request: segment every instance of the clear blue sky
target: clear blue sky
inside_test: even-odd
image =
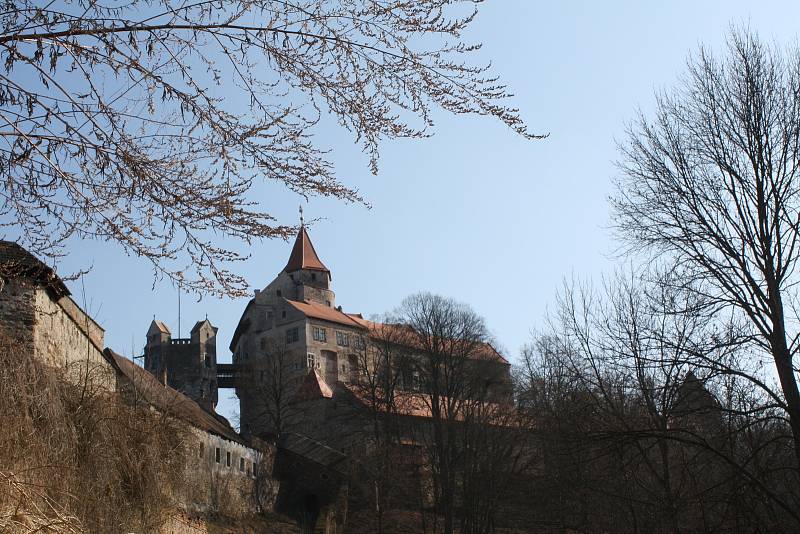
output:
[[[318,141],[332,149],[339,176],[348,184],[358,186],[372,205],[372,209],[315,199],[304,205],[307,218],[325,217],[309,230],[320,257],[332,271],[337,300],[347,311],[371,315],[393,310],[406,295],[425,290],[465,301],[484,317],[512,362],[543,316],[564,276],[598,277],[613,267],[614,243],[608,231],[610,180],[615,174],[616,143],[637,108],[652,109],[654,91],[672,86],[683,71],[687,54],[701,43],[721,51],[730,24],[747,25],[764,39],[785,43],[796,42],[800,7],[799,2],[689,1],[653,2],[546,2],[534,0],[496,0],[485,3],[467,39],[484,42],[481,58],[489,59],[516,95],[515,100],[533,131],[551,134],[545,141],[524,141],[488,118],[440,115],[433,139],[396,142],[383,145],[380,176],[370,175],[365,157],[344,133],[332,127],[319,128]],[[106,344],[121,353],[141,352],[147,327],[154,314],[177,334],[177,293],[168,283],[153,283],[152,272],[146,262],[124,256],[117,247],[100,243],[87,243],[58,266],[59,272],[72,272],[89,264],[94,268],[81,282],[70,283],[73,293],[106,328]],[[218,357],[221,362],[231,358],[227,346],[247,299],[225,300],[184,296],[182,303],[182,334],[205,315],[219,328]],[[251,248],[252,258],[240,267],[253,288],[263,288],[284,266],[292,244],[274,240]],[[299,198],[283,191],[261,200],[288,223],[296,221]],[[229,416],[237,407],[231,392],[221,391],[220,412]]]

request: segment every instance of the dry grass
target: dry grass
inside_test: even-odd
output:
[[[117,396],[93,389],[90,384],[74,384],[66,381],[62,372],[43,365],[26,354],[20,354],[11,340],[2,336],[0,340],[0,413],[4,417],[0,437],[0,532],[94,533],[131,531],[150,532],[158,528],[175,505],[175,495],[184,478],[186,457],[184,449],[185,429],[176,421],[153,410],[125,406]]]

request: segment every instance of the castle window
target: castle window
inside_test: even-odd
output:
[[[204,357],[205,365],[206,368],[210,368],[211,366],[211,359],[209,355],[207,353]]]
[[[323,328],[317,327],[313,327],[313,332],[312,330],[313,338],[315,341],[326,342],[326,330]]]
[[[226,452],[226,467],[230,467],[231,465],[231,452],[227,451],[229,452]]]
[[[243,472],[245,469],[245,460],[244,458],[240,458],[239,466],[239,470]]]
[[[316,273],[311,273],[311,277],[312,281],[316,281],[317,277],[316,279]]]
[[[331,307],[331,301],[327,300],[326,301],[326,305],[329,307]]]
[[[413,371],[411,375],[411,390],[414,391],[420,391],[420,375],[418,371]]]
[[[299,339],[299,332],[298,327],[294,327],[286,330],[286,342],[288,343],[297,342]]]
[[[276,293],[276,294],[278,297],[282,296],[282,294],[281,290],[277,290]]]
[[[312,369],[315,367],[315,355],[312,353],[307,353],[307,368]]]
[[[199,457],[202,459],[204,456],[204,444],[205,443],[201,442],[199,444]]]
[[[216,447],[215,450],[215,461],[216,463],[220,463],[221,457],[221,449],[218,447]]]
[[[286,316],[286,312],[284,309],[282,312],[282,318],[284,318],[285,320]]]
[[[337,331],[336,334],[336,339],[337,345],[346,347],[349,346],[349,334],[348,334],[344,332]]]
[[[360,335],[355,335],[353,339],[353,345],[356,349],[360,349],[360,350],[365,348],[365,343],[364,338]]]
[[[260,348],[262,351],[266,349],[266,338],[261,338],[260,341]]]

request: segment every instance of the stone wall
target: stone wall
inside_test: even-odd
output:
[[[22,354],[33,355],[33,331],[37,320],[36,311],[36,292],[39,291],[36,287],[28,284],[24,280],[16,279],[4,283],[0,292],[0,327],[5,335],[17,341]]]
[[[188,443],[189,452],[188,456],[186,493],[182,500],[186,503],[188,511],[205,514],[211,513],[232,517],[240,517],[250,515],[260,508],[272,510],[279,485],[270,478],[274,459],[274,447],[264,444],[260,451],[207,432],[192,428],[190,433],[192,442]]]
[[[79,308],[69,296],[62,297],[58,302],[54,302],[45,290],[40,289],[36,291],[36,321],[33,332],[35,354],[45,361],[57,366],[64,366],[70,379],[82,382],[87,379],[93,384],[98,385],[108,390],[113,389],[115,382],[113,369],[102,354],[104,339],[104,333],[97,323]]]
[[[68,377],[76,383],[87,384],[107,390],[113,389],[115,381],[113,368],[102,355],[104,330],[67,295],[55,300],[46,289],[32,284],[25,279],[15,279],[6,283],[0,291],[0,327],[20,343],[21,354],[38,358],[45,363],[66,370]]]
[[[323,321],[311,320],[306,323],[306,336],[307,342],[306,351],[314,354],[319,363],[318,368],[328,384],[332,387],[338,380],[349,384],[355,378],[352,358],[357,362],[357,354],[363,353],[363,349],[357,349],[355,342],[356,336],[363,336],[363,331],[351,327]],[[322,341],[314,339],[314,328],[320,328],[324,330],[326,339]],[[337,332],[347,335],[348,345],[339,345],[337,340]]]

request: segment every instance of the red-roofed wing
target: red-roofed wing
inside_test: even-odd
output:
[[[303,302],[288,300],[286,302],[307,317],[336,323],[355,328],[362,328],[362,325],[350,316],[334,308],[313,302],[307,301]]]

